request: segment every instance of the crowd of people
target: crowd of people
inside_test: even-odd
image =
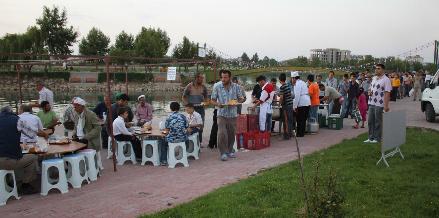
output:
[[[391,73],[388,77],[385,73],[385,66],[377,63],[374,76],[369,71],[346,74],[338,82],[333,71],[329,72],[328,77],[324,82],[321,75],[309,75],[305,78],[298,72],[291,72],[291,79],[287,79],[287,74],[281,73],[278,78],[269,79],[262,75],[256,78],[257,83],[253,89],[250,109],[255,111],[259,109],[257,126],[261,132],[272,132],[274,128],[273,113],[273,105],[278,105],[280,109],[280,120],[283,132],[283,139],[288,140],[293,136],[305,137],[307,123],[317,122],[319,108],[327,108],[329,115],[337,114],[342,118],[355,118],[357,123],[354,128],[365,128],[366,119],[369,127],[369,136],[365,143],[375,143],[381,140],[381,124],[383,111],[389,111],[389,100],[406,97],[412,88],[414,93],[420,93],[428,79],[420,73]],[[197,133],[202,147],[206,144],[211,148],[218,147],[220,160],[226,161],[237,156],[233,147],[235,142],[237,117],[242,113],[242,105],[246,100],[245,90],[236,77],[232,77],[232,71],[222,69],[219,73],[221,79],[212,85],[211,95],[204,82],[204,74],[197,73],[193,81],[186,86],[182,94],[183,105],[177,102],[171,102],[169,106],[171,111],[162,128],[168,134],[160,140],[160,159],[162,166],[167,164],[168,143],[188,142],[188,136]],[[130,98],[126,93],[116,94],[114,103],[107,95],[92,111],[87,106],[87,102],[80,97],[73,98],[64,113],[63,124],[66,136],[71,132],[73,140],[83,143],[99,152],[103,146],[108,146],[108,138],[110,130],[116,141],[131,141],[136,158],[141,158],[142,153],[140,140],[129,127],[136,126],[151,126],[154,117],[152,105],[146,101],[146,95],[139,95],[133,111],[129,104]],[[61,123],[53,110],[53,93],[42,82],[38,82],[39,99],[38,103],[21,105],[18,114],[13,113],[10,107],[2,108],[0,114],[0,131],[5,134],[0,135],[0,169],[19,170],[24,171],[24,176],[17,176],[24,186],[24,192],[32,192],[39,187],[33,183],[37,176],[38,157],[31,154],[22,155],[21,144],[37,143],[38,137],[48,138],[50,133],[44,130],[51,129],[53,134],[55,127]],[[209,105],[214,106],[209,143],[202,143],[205,122],[205,108]],[[33,115],[32,108],[37,106],[41,108],[37,114]],[[421,97],[413,94],[415,100]],[[111,108],[111,120],[108,116]],[[180,109],[184,106],[184,114]],[[279,80],[280,87],[276,87]]]

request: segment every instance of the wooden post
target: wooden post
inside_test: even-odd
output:
[[[126,93],[128,96],[128,66],[126,63],[124,67],[125,71],[125,79]]]
[[[21,71],[20,73],[21,69],[21,65],[17,64],[16,67],[17,73],[17,77],[19,88],[19,100],[21,106],[23,100],[22,91],[22,86]],[[17,111],[18,113],[18,110]]]
[[[107,130],[109,131],[108,134],[111,138],[112,156],[114,173],[115,172],[117,171],[116,164],[116,154],[115,156],[116,150],[116,144],[115,139],[113,134],[112,121],[113,120],[112,113],[112,108],[111,105],[108,109],[108,113],[106,123],[107,121]],[[107,56],[107,57],[104,58],[104,60],[106,67],[106,71],[107,89],[107,98],[110,99],[111,99],[110,77],[110,66],[111,58]]]

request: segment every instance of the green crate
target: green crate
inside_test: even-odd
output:
[[[323,115],[319,114],[318,117],[319,126],[320,128],[327,127],[327,117],[325,116],[321,116]]]
[[[339,117],[330,117],[332,116],[328,117],[328,125],[329,129],[332,129],[339,130],[343,128],[343,118]]]

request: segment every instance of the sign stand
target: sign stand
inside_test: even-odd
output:
[[[382,132],[381,155],[381,157],[376,164],[377,166],[382,160],[386,166],[389,167],[389,165],[386,158],[393,157],[394,155],[399,153],[402,159],[405,159],[401,151],[400,146],[406,143],[406,111],[393,111],[391,112],[387,112],[383,113]]]

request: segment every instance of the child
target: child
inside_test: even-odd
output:
[[[361,128],[365,128],[364,125],[366,119],[367,107],[366,94],[365,96],[364,89],[360,87],[359,92],[357,96],[358,108],[358,109],[360,112],[361,116],[362,124]],[[358,128],[359,123],[358,121],[356,125],[354,128]]]

